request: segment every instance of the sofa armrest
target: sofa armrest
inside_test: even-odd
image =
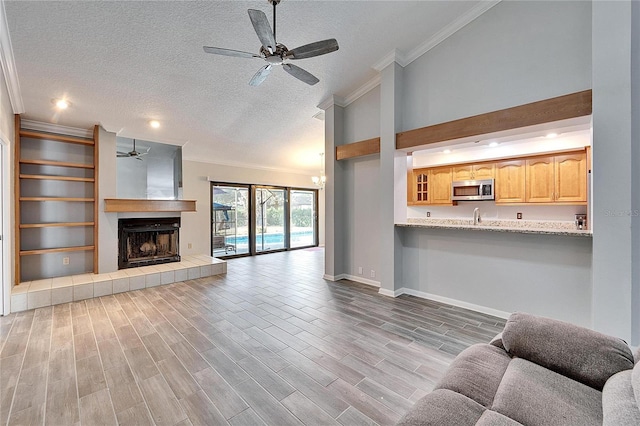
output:
[[[502,339],[502,332],[499,333],[488,343],[499,348],[505,350],[505,348]]]
[[[620,339],[602,334],[586,328],[560,321],[523,313],[514,313],[509,318],[502,334],[502,340],[505,350],[514,356],[521,357],[601,391],[607,379],[617,372],[633,368],[633,355],[628,345]]]

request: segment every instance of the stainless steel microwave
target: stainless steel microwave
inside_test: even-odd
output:
[[[452,194],[451,198],[453,201],[494,200],[495,198],[494,191],[495,187],[495,183],[494,179],[487,179],[485,180],[476,180],[456,181],[452,182]]]

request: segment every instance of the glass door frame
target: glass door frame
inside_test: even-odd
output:
[[[214,198],[213,191],[214,187],[223,186],[247,189],[249,194],[247,219],[249,226],[248,225],[249,232],[247,237],[248,239],[249,250],[245,253],[228,254],[224,256],[218,256],[222,259],[245,257],[253,255],[252,250],[253,245],[252,242],[254,238],[253,232],[256,229],[250,225],[254,222],[254,213],[252,210],[253,203],[252,196],[252,185],[248,184],[234,183],[211,181],[210,183],[209,196],[210,196],[209,207],[210,218],[209,223],[209,232],[211,255],[213,257],[213,238],[214,228],[213,230],[214,216],[215,212],[213,208]],[[236,213],[236,221],[237,219],[237,211]]]
[[[283,228],[284,248],[262,251],[257,251],[257,239],[258,235],[257,230],[257,217],[254,216],[254,220],[250,223],[253,228],[253,234],[254,236],[250,248],[252,255],[256,255],[286,251],[290,250],[290,240],[289,209],[289,205],[290,191],[288,187],[268,185],[261,185],[257,184],[255,185],[251,185],[251,200],[254,204],[252,209],[255,216],[257,199],[256,198],[257,189],[262,189],[284,191],[284,213]]]
[[[212,227],[214,210],[213,209],[213,188],[216,186],[223,186],[248,188],[249,192],[249,202],[248,211],[249,231],[248,239],[249,249],[247,253],[219,256],[220,259],[227,259],[259,255],[292,250],[305,249],[319,246],[319,190],[312,188],[270,185],[238,183],[215,181],[210,181],[209,198],[210,196],[209,209],[210,214],[209,227],[210,248],[213,250],[213,231]],[[256,248],[256,239],[257,235],[256,222],[256,189],[259,188],[279,190],[284,190],[285,196],[284,207],[284,221],[283,226],[284,240],[285,248],[257,252]],[[290,233],[291,225],[290,205],[291,197],[291,191],[298,191],[313,192],[314,196],[313,228],[314,236],[313,244],[309,245],[291,248],[291,237]]]

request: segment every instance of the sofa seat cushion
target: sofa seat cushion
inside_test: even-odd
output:
[[[529,360],[601,391],[607,379],[617,372],[633,368],[634,357],[628,345],[620,339],[602,334],[592,330],[564,322],[523,313],[514,313],[509,317],[502,334],[502,342],[506,350],[512,355]]]
[[[516,358],[511,361],[495,396],[492,409],[523,424],[530,426],[554,425],[577,426],[598,425],[602,424],[602,396],[601,392],[581,383],[561,375],[524,359]]]
[[[412,408],[397,424],[399,426],[474,426],[481,417],[486,408],[471,399],[452,391],[444,389],[440,389],[432,392],[419,400]]]
[[[457,392],[470,398],[487,408],[491,407],[497,390],[511,360],[510,356],[503,349],[487,344],[476,344],[466,349],[457,356],[451,364],[445,375],[434,389],[446,389]]]
[[[522,426],[522,424],[501,414],[491,410],[486,410],[482,415],[476,424],[476,426]]]
[[[609,379],[605,385],[602,394],[603,418],[603,426],[635,426],[640,425],[640,410],[637,405],[632,384],[632,370],[627,370],[616,374]]]

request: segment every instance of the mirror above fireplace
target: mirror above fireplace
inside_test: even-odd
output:
[[[182,198],[182,147],[137,139],[135,151],[143,154],[138,156],[118,156],[116,164],[116,188],[117,198],[126,199],[173,200],[178,200]],[[116,148],[118,152],[128,152],[132,150],[133,138],[116,137]]]

